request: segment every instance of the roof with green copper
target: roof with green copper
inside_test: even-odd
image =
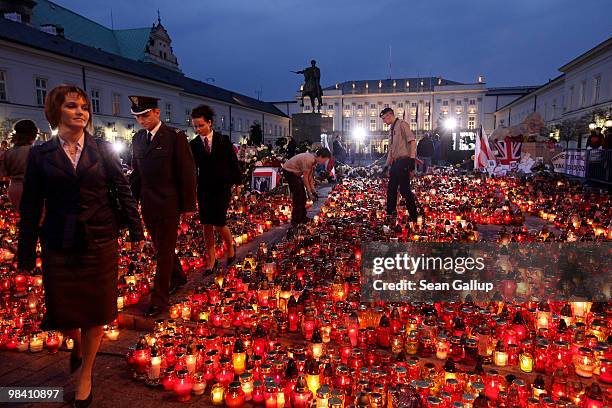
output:
[[[48,24],[59,26],[64,29],[64,37],[73,41],[117,55],[136,60],[143,60],[146,46],[152,28],[144,28],[120,30],[113,30],[48,0],[36,0],[31,22],[33,26],[38,27]]]

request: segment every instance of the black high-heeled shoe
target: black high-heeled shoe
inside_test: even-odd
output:
[[[218,268],[219,263],[217,259],[216,258],[213,266],[211,269],[207,269],[203,271],[203,275],[205,276],[209,276],[216,272]]]
[[[79,357],[73,350],[70,355],[70,361],[69,359],[70,365],[70,373],[72,374],[78,370],[78,369],[82,364],[82,357]]]
[[[228,256],[227,261],[227,266],[229,266],[233,264],[236,261],[237,253],[236,245],[234,243],[233,246],[234,255],[231,257]]]
[[[90,406],[93,400],[93,373],[92,375],[90,392],[87,398],[83,400],[76,399],[76,395],[73,403],[73,408],[86,408]]]

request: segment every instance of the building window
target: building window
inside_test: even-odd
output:
[[[463,105],[462,104],[462,103],[461,99],[457,99],[456,101],[456,105],[459,106]]]
[[[4,71],[0,71],[0,99],[1,101],[5,101],[7,100],[6,83],[6,74]]]
[[[383,123],[383,131],[389,131],[390,129],[390,125],[389,125],[385,123]]]
[[[238,120],[238,129],[236,130],[241,131],[242,131],[242,120],[240,117]]]
[[[370,109],[376,109],[376,105],[374,104],[370,104]]]
[[[35,84],[36,86],[36,91],[37,105],[40,106],[44,106],[46,96],[47,92],[47,80],[43,78],[36,78]]]
[[[357,127],[359,128],[363,128],[364,124],[364,123],[363,119],[358,119],[357,122]]]
[[[344,120],[344,130],[346,131],[350,131],[351,125],[351,120],[346,118]]]
[[[100,91],[96,89],[92,89],[91,94],[92,113],[100,113]]]
[[[449,102],[448,100],[444,100],[443,102],[442,100],[442,106],[448,106]]]
[[[308,105],[305,105],[304,107],[304,111],[310,111],[311,109],[312,108]]]
[[[470,99],[469,101],[469,105],[476,105],[476,100],[474,99]]]
[[[225,115],[221,115],[221,129],[225,130],[226,126],[225,121]]]
[[[172,107],[171,103],[166,103],[165,106],[165,121],[167,122],[171,122],[172,116]]]
[[[363,104],[358,104],[357,107],[358,110],[362,110],[363,108]]]
[[[398,102],[398,107],[401,108],[405,107],[404,106],[404,103],[400,102],[399,104]]]
[[[468,119],[468,129],[472,130],[475,129],[475,120],[476,122],[475,116],[469,116]]]
[[[428,101],[425,102],[425,107],[429,108],[430,106],[430,102]]]
[[[351,110],[351,105],[344,105],[344,110]]]
[[[412,117],[410,121],[410,127],[412,131],[416,131],[417,129],[417,121],[416,117]]]
[[[425,130],[429,130],[429,119],[427,118],[424,119],[423,128]]]
[[[597,103],[599,99],[600,95],[601,81],[601,76],[599,75],[594,77],[593,82],[593,104]],[[1,84],[0,86],[0,94],[1,92]],[[2,74],[0,72],[0,78]],[[0,100],[1,98],[1,93],[0,95]]]
[[[417,108],[418,104],[417,102],[412,102],[411,105],[412,108]]]
[[[333,104],[329,104],[328,106],[328,110],[333,110],[334,109],[334,105]]]
[[[371,117],[375,117],[377,114],[376,110],[370,110],[370,115]]]
[[[117,116],[121,115],[121,102],[120,104],[121,99],[121,95],[116,93],[113,93],[112,98],[112,115]]]
[[[580,106],[582,107],[586,105],[586,81],[582,81],[580,87]]]
[[[230,130],[235,130],[235,119],[236,118],[232,117],[230,119]]]
[[[389,104],[384,104],[384,108],[389,108]]]
[[[461,108],[457,108],[456,110],[456,114],[459,115],[463,114],[462,113],[462,109]]]
[[[186,109],[185,112],[185,121],[188,127],[191,122],[191,111],[190,109]]]
[[[575,90],[574,86],[571,86],[570,89],[569,107],[569,109],[573,109],[574,105],[574,90]]]
[[[377,129],[376,119],[370,119],[370,131],[376,131]]]

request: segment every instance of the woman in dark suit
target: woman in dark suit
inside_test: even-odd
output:
[[[117,288],[118,240],[119,227],[116,200],[120,202],[122,211],[128,220],[131,241],[139,242],[142,249],[143,229],[136,205],[118,160],[110,148],[110,144],[93,138],[87,131],[91,126],[90,102],[87,95],[82,89],[72,86],[58,86],[49,92],[45,101],[45,115],[52,128],[58,130],[58,136],[41,145],[32,148],[28,160],[20,209],[18,264],[20,270],[31,270],[35,264],[37,239],[41,241],[46,310],[42,328],[62,330],[76,341],[70,359],[71,373],[83,365],[77,385],[74,407],[85,407],[91,404],[92,398],[93,363],[103,334],[103,326],[112,322],[117,316],[116,292]],[[110,197],[109,186],[114,187],[114,199]],[[41,228],[40,221],[44,206],[45,214]]]
[[[211,273],[218,267],[218,262],[215,257],[215,230],[220,234],[228,251],[227,264],[229,265],[236,259],[236,250],[231,232],[226,223],[226,217],[231,197],[231,187],[241,183],[242,176],[237,157],[232,144],[229,138],[213,131],[214,111],[206,105],[200,105],[192,110],[192,123],[197,135],[190,143],[196,166],[197,176],[197,194],[200,220],[204,227],[205,243],[208,255],[209,264],[205,273]]]

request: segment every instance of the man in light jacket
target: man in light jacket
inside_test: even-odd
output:
[[[415,198],[410,187],[410,177],[415,168],[416,146],[416,138],[408,123],[400,119],[395,117],[394,112],[391,108],[385,108],[380,112],[380,116],[385,124],[390,125],[389,144],[387,158],[385,168],[389,170],[389,179],[387,191],[387,212],[388,216],[394,216],[396,213],[397,199],[397,193],[398,189],[406,201],[411,221],[416,222],[417,218],[417,207]]]

